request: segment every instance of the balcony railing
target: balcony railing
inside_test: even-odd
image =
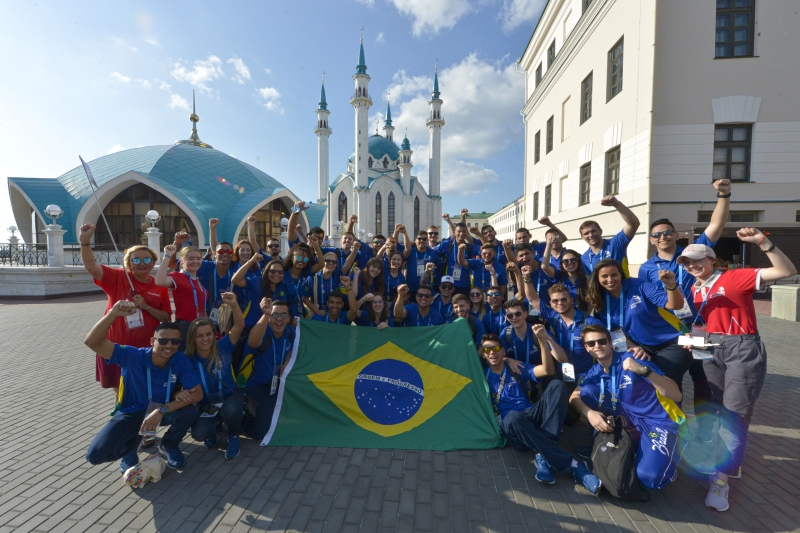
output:
[[[20,243],[16,244],[6,243],[0,243],[0,266],[27,267],[45,267],[48,263],[48,252],[46,244],[32,244]],[[124,258],[124,251],[117,252],[111,244],[99,244],[91,246],[96,263],[111,266],[122,266]],[[69,243],[64,245],[64,265],[69,266],[83,266],[81,255],[81,247],[79,243]]]

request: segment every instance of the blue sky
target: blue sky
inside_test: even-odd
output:
[[[0,230],[12,224],[6,177],[57,177],[77,165],[79,153],[88,161],[116,150],[171,143],[188,137],[192,89],[196,90],[199,137],[214,147],[264,170],[304,199],[316,199],[316,138],[313,132],[321,78],[324,70],[330,122],[330,179],[342,172],[353,147],[353,111],[350,104],[361,26],[373,102],[369,123],[382,119],[390,93],[397,143],[406,127],[414,152],[412,173],[427,185],[427,106],[436,58],[444,107],[442,191],[445,211],[498,209],[522,194],[523,128],[519,111],[523,104],[524,76],[514,70],[544,5],[544,0],[340,0],[329,2],[298,0],[291,2],[96,2],[6,2],[0,30],[0,69],[5,73],[0,95]]]

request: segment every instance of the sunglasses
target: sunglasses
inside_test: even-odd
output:
[[[470,293],[470,297],[480,297],[481,295],[481,293]]]
[[[677,232],[676,231],[672,229],[668,229],[660,232],[655,232],[651,234],[652,239],[653,238],[658,239],[663,235],[665,237],[669,237],[675,234]]]
[[[429,240],[426,238],[417,238],[416,241],[421,242],[426,242]]]
[[[180,345],[181,340],[179,337],[178,339],[172,338],[159,338],[155,340],[157,340],[158,344],[164,346],[168,344],[172,344],[172,345],[176,346]]]
[[[382,246],[384,243],[384,241],[373,241],[372,243],[373,245]]]
[[[439,233],[437,232],[427,232],[428,235],[439,235]]]
[[[289,318],[289,314],[285,312],[281,312],[283,313],[272,313],[271,318],[285,320]]]
[[[502,349],[501,346],[494,345],[492,346],[482,346],[482,350],[484,354],[488,354],[493,352],[497,353]]]
[[[432,298],[432,294],[430,293],[418,293],[415,295],[419,298]]]
[[[563,303],[567,303],[569,300],[569,298],[565,298],[567,297],[563,298],[551,298],[551,303],[556,304]]]
[[[130,262],[134,265],[144,264],[147,265],[151,264],[153,260],[150,256],[146,258],[132,258]]]
[[[578,259],[576,258],[564,258],[566,259],[562,259],[562,264],[573,264],[578,263]]]
[[[335,259],[325,259],[324,262],[326,264],[336,264],[339,262]]]
[[[269,271],[268,269],[268,274],[277,275],[283,276],[285,271],[279,270],[270,269]]]
[[[519,311],[515,311],[517,312],[511,312],[506,314],[506,318],[508,319],[517,318],[523,315],[523,312]]]
[[[297,261],[301,261],[305,263],[307,263],[309,262],[309,258],[302,255],[295,255],[294,258]]]
[[[492,297],[498,297],[502,296],[502,293],[500,292],[486,292],[487,296]]]
[[[222,255],[230,255],[234,253],[232,249],[221,249],[216,251],[216,253]]]
[[[452,290],[456,287],[452,284],[442,284],[441,287],[441,289],[446,290]]]
[[[268,244],[267,247],[270,248],[280,248],[280,244]]]
[[[591,348],[595,346],[595,344],[599,344],[600,346],[604,346],[608,344],[609,340],[608,338],[601,338],[601,339],[586,341],[583,343],[587,346]]]

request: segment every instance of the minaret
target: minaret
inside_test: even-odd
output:
[[[440,97],[438,82],[438,65],[435,69],[433,89],[430,102],[428,102],[430,107],[430,115],[426,123],[430,130],[429,137],[429,189],[428,193],[431,198],[440,198],[441,129],[445,123],[441,116],[441,111],[442,101]]]
[[[176,144],[188,144],[200,147],[207,148],[213,148],[212,146],[205,143],[200,140],[197,131],[196,124],[199,120],[199,116],[196,114],[195,101],[195,95],[193,89],[193,98],[192,113],[189,118],[193,125],[191,133],[190,138],[186,140],[176,141],[175,145]]]
[[[372,103],[368,91],[368,83],[370,78],[366,73],[365,57],[362,36],[360,46],[359,59],[356,72],[353,77],[355,84],[355,92],[350,101],[355,111],[355,119],[354,174],[355,182],[354,193],[355,213],[359,218],[359,226],[363,228],[370,227],[368,217],[369,210],[368,203],[368,139],[369,133],[368,110]]]
[[[328,118],[330,113],[327,109],[327,105],[324,84],[324,74],[323,72],[321,93],[318,110],[316,110],[317,118],[317,125],[314,131],[318,138],[318,192],[319,196],[317,203],[324,204],[327,202],[329,179],[329,142],[328,138],[333,133],[328,124]]]
[[[401,175],[401,186],[405,195],[409,195],[410,190],[411,172],[413,165],[411,161],[411,156],[413,152],[410,147],[410,143],[407,137],[407,129],[405,136],[401,144],[401,149],[399,153],[400,157],[398,165]]]
[[[394,128],[392,124],[390,103],[387,97],[387,108],[386,119],[384,123],[384,127],[385,137],[389,140],[393,142],[393,134]]]

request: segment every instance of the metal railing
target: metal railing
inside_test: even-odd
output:
[[[6,243],[0,243],[0,266],[30,267],[44,267],[48,265],[48,252],[46,244],[32,244],[20,243],[16,244]],[[96,263],[111,266],[122,266],[124,259],[124,251],[116,252],[112,244],[99,244],[91,246]],[[83,266],[81,255],[81,247],[79,243],[69,243],[64,245],[64,266]]]
[[[124,249],[117,253],[112,244],[93,244],[92,249],[96,263],[111,266],[122,266],[124,259]],[[81,247],[79,243],[70,243],[64,245],[64,265],[83,266],[83,262],[81,256]]]

